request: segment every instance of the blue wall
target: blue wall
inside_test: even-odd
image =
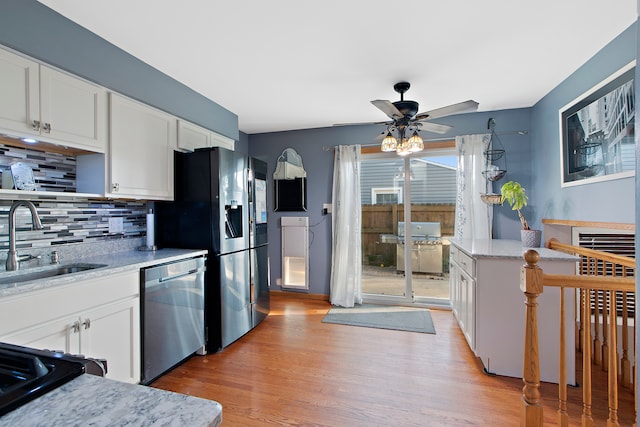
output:
[[[248,135],[238,132],[238,119],[236,115],[65,18],[34,0],[3,0],[0,16],[0,43],[104,86],[220,133],[237,141],[236,148],[268,162],[270,174],[274,171],[276,159],[285,147],[294,147],[301,155],[308,173],[308,214],[311,227],[310,245],[311,265],[311,293],[327,294],[329,289],[331,215],[321,215],[322,203],[330,203],[334,146],[344,144],[369,145],[381,129],[373,125],[313,129],[273,133]],[[496,129],[507,153],[507,178],[521,182],[528,191],[531,203],[524,211],[532,227],[541,228],[541,218],[548,218],[635,223],[635,180],[631,178],[566,188],[560,187],[560,155],[558,110],[624,65],[636,58],[636,28],[634,24],[530,109],[509,110],[453,116],[439,121],[456,127],[451,134],[436,137],[446,137],[487,132],[487,119],[493,117],[496,121]],[[280,218],[283,214],[273,212],[273,195],[269,193],[272,281],[281,276],[280,247]],[[517,239],[520,227],[516,214],[506,207],[496,207],[494,214],[494,237]],[[528,135],[517,135],[515,131],[527,131]]]
[[[3,0],[0,12],[0,43],[42,61],[79,76],[115,91],[217,132],[235,140],[238,140],[238,119],[236,115],[212,101],[118,48],[96,35],[34,0]]]
[[[559,110],[625,65],[636,59],[636,23],[631,26],[543,98],[533,107],[531,116],[532,132],[531,136],[533,168],[536,172],[532,179],[531,205],[536,207],[536,226],[541,218],[563,219],[631,223],[635,223],[635,181],[633,177],[570,187],[561,187],[561,167]]]
[[[322,203],[331,203],[334,146],[355,144],[372,145],[377,134],[383,130],[381,126],[371,125],[333,127],[249,135],[249,151],[251,155],[267,162],[270,176],[270,185],[268,189],[269,231],[272,288],[279,289],[275,279],[282,277],[281,266],[281,240],[280,217],[285,216],[308,216],[310,227],[310,294],[328,294],[331,259],[331,215],[322,215]],[[487,122],[490,117],[496,121],[496,130],[507,153],[508,179],[520,180],[525,186],[529,185],[532,174],[531,169],[529,135],[518,135],[516,131],[529,131],[529,109],[517,109],[452,116],[439,121],[456,127],[450,134],[438,135],[423,132],[423,138],[452,138],[456,135],[487,133]],[[275,170],[276,160],[283,150],[289,147],[295,148],[302,158],[307,173],[308,191],[308,212],[282,213],[273,211],[273,185],[272,174]],[[495,211],[496,238],[519,238],[519,235],[506,236],[502,229],[509,229],[511,224],[519,234],[519,222],[516,215],[506,207],[497,207]],[[372,120],[377,113],[372,107]]]
[[[507,177],[497,184],[512,180],[519,181],[527,190],[530,199],[524,213],[532,228],[542,228],[542,218],[635,223],[635,178],[628,178],[564,188],[560,184],[560,164],[559,109],[598,83],[623,66],[636,58],[636,23],[625,31],[531,108],[467,114],[444,118],[439,121],[456,127],[450,134],[439,136],[444,138],[486,132],[488,118],[495,118],[496,131],[507,153]],[[322,203],[330,203],[333,165],[333,147],[342,144],[354,144],[371,145],[373,139],[381,130],[379,126],[369,125],[301,130],[249,135],[249,153],[268,162],[270,173],[274,170],[277,157],[285,147],[294,147],[302,157],[308,174],[308,213],[312,235],[310,241],[310,293],[329,294],[329,285],[331,242],[331,217],[321,215]],[[272,286],[277,290],[276,279],[281,276],[280,235],[280,216],[297,214],[273,212],[273,196],[271,192],[269,198],[270,222],[270,249]],[[494,210],[494,238],[519,239],[520,223],[515,213],[507,206],[496,206]],[[526,131],[528,135],[518,135],[516,131]]]

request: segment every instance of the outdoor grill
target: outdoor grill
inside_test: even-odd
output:
[[[397,270],[401,271],[405,271],[405,243],[410,235],[411,249],[411,263],[413,272],[443,274],[443,260],[441,230],[440,222],[411,222],[410,233],[405,233],[405,222],[399,222],[398,227],[397,250]]]

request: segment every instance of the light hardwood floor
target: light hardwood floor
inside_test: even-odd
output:
[[[469,426],[519,426],[522,379],[486,375],[470,350],[450,311],[430,310],[436,330],[435,335],[321,323],[330,306],[325,300],[302,299],[297,295],[273,292],[271,314],[262,324],[220,353],[194,357],[154,382],[153,387],[215,400],[223,405],[223,426]],[[543,383],[542,389],[546,425],[556,425],[557,386]],[[569,411],[578,421],[581,408],[579,401],[581,389],[569,390],[578,403],[570,403]],[[631,425],[632,416],[621,412],[621,425]],[[606,410],[605,403],[603,409],[594,405],[595,417],[602,417]]]

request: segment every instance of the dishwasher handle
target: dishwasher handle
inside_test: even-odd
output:
[[[143,269],[142,270],[142,279],[144,283],[154,283],[166,281],[205,271],[205,257],[199,257],[163,264]]]
[[[201,269],[192,269],[192,270],[171,276],[161,277],[158,280],[160,283],[173,280],[187,276],[197,273],[201,271]]]

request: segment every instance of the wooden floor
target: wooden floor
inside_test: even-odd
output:
[[[470,350],[450,311],[430,310],[436,330],[436,335],[321,323],[330,306],[326,301],[304,299],[284,293],[273,293],[270,315],[262,324],[222,352],[205,356],[196,356],[152,383],[154,387],[218,401],[223,405],[223,426],[469,426],[519,426],[522,379],[486,375]],[[546,425],[556,425],[557,386],[544,383],[542,387]],[[579,420],[581,405],[577,403],[569,405],[570,414]],[[621,425],[630,425],[633,416],[628,414],[621,421]],[[606,413],[606,403],[603,409],[594,408],[596,417]],[[570,393],[579,399],[581,391],[573,388]]]

